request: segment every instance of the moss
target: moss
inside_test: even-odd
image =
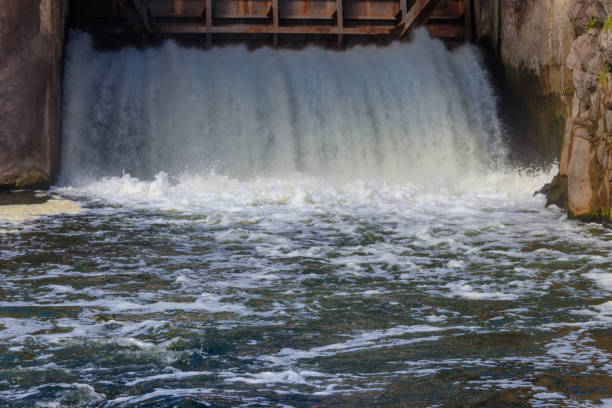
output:
[[[544,186],[539,192],[545,195],[547,199],[546,206],[555,205],[562,209],[568,209],[568,178],[564,176],[558,174],[552,181]]]
[[[604,25],[603,29],[606,33],[612,30],[612,12]]]
[[[577,219],[584,222],[594,222],[601,223],[605,225],[612,223],[611,213],[609,208],[600,207],[594,211],[586,214],[576,215],[570,213],[570,217]]]
[[[608,73],[606,66],[604,65],[602,68],[599,73],[599,80],[598,85],[605,90],[607,90],[608,84],[607,72]]]
[[[50,185],[50,181],[48,176],[42,172],[38,170],[30,170],[21,176],[15,183],[15,187],[19,189],[36,189],[40,188],[42,189],[46,188]]]
[[[605,61],[604,64],[603,69],[604,67],[605,72],[610,73],[612,73],[612,65],[609,61]]]
[[[587,31],[593,29],[600,29],[604,26],[603,25],[600,19],[596,17],[592,17],[587,23],[585,27]]]

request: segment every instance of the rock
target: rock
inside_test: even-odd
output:
[[[590,141],[584,137],[576,135],[572,145],[571,156],[568,175],[568,211],[572,217],[578,217],[587,215],[592,212],[592,204],[594,193],[591,183],[591,167],[596,156],[592,150]]]
[[[603,53],[600,50],[598,43],[598,33],[593,31],[589,31],[576,39],[572,45],[567,60],[567,65],[572,71],[576,95],[581,102],[590,107],[591,103],[590,99],[594,91],[596,90],[600,80],[600,74],[603,67],[604,59]]]
[[[558,176],[545,187],[549,203],[562,203],[567,197],[567,208],[569,216],[587,221],[595,221],[610,222],[610,200],[612,176],[612,75],[608,71],[612,68],[609,64],[612,60],[612,33],[600,28],[585,30],[587,23],[594,17],[605,23],[612,10],[612,0],[573,0],[569,8],[570,19],[578,36],[572,44],[566,65],[571,69],[575,93],[572,105],[572,117],[567,119]]]
[[[598,38],[598,44],[600,48],[603,53],[606,62],[612,63],[612,30],[608,31],[602,30]]]
[[[607,0],[573,0],[569,9],[569,17],[574,29],[576,35],[579,36],[585,33],[587,25],[592,18],[598,18],[603,24],[607,19],[612,7]]]
[[[546,207],[551,205],[555,205],[562,209],[567,210],[568,208],[568,177],[558,174],[551,182],[545,185],[542,189],[537,192],[537,194],[543,194],[547,197]]]

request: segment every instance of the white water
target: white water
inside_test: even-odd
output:
[[[108,407],[192,396],[206,401],[208,395],[272,406],[285,395],[368,396],[399,380],[425,378],[421,385],[395,389],[397,400],[430,388],[429,406],[439,406],[441,391],[469,396],[496,388],[529,392],[531,406],[551,406],[546,401],[562,399],[562,406],[599,406],[577,398],[571,389],[539,383],[541,373],[571,372],[573,376],[612,376],[612,355],[593,340],[611,325],[610,279],[612,234],[566,220],[564,214],[532,193],[552,177],[555,169],[537,172],[521,171],[508,165],[493,92],[475,49],[466,46],[451,52],[419,31],[414,42],[384,48],[357,48],[341,53],[311,48],[302,52],[226,48],[203,52],[169,43],[156,50],[93,51],[86,36],[73,34],[67,50],[64,165],[58,193],[82,203],[83,212],[34,224],[27,234],[6,234],[0,257],[9,267],[1,271],[0,308],[30,311],[57,309],[57,316],[8,314],[0,319],[0,338],[14,349],[28,351],[19,364],[42,372],[64,370],[58,390],[46,390],[55,377],[20,386],[20,397],[62,402],[69,382],[85,404],[106,399]],[[216,334],[237,349],[207,354],[196,340]],[[468,372],[455,381],[443,374],[456,368]],[[17,378],[20,371],[11,366],[1,378]],[[309,405],[289,398],[286,405]],[[40,360],[29,362],[31,352]]]
[[[73,35],[69,45],[66,77],[65,140],[63,183],[80,185],[94,179],[128,173],[141,179],[150,179],[162,170],[173,177],[186,173],[206,176],[210,170],[244,181],[256,177],[287,178],[297,173],[338,183],[355,180],[431,183],[455,183],[467,177],[483,177],[494,167],[501,167],[505,155],[493,92],[475,49],[466,46],[449,54],[440,41],[433,41],[421,30],[410,45],[396,44],[389,48],[359,47],[342,53],[313,48],[302,51],[277,51],[267,48],[251,52],[241,47],[215,49],[209,52],[182,48],[171,42],[158,49],[143,51],[132,49],[110,52],[94,52],[86,35]]]

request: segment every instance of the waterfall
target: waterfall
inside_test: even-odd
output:
[[[312,48],[299,51],[264,48],[252,51],[240,46],[204,50],[182,47],[171,41],[156,49],[139,50],[132,48],[110,51],[95,51],[87,34],[72,33],[67,48],[64,119],[64,157],[61,184],[78,184],[101,178],[126,174],[147,181],[160,172],[171,175],[214,171],[239,180],[261,177],[283,177],[289,174],[302,174],[334,181],[361,180],[426,183],[442,180],[451,181],[469,174],[482,174],[502,162],[506,154],[493,91],[476,49],[467,45],[449,52],[441,42],[430,38],[424,30],[418,30],[410,44],[397,43],[385,48],[362,46],[341,52]]]

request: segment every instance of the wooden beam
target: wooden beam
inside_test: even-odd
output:
[[[400,5],[401,19],[403,20],[406,16],[408,12],[407,4],[407,0],[400,0]]]
[[[414,26],[420,25],[425,23],[438,5],[443,1],[441,0],[417,0],[413,6],[409,11],[401,24],[402,26],[399,34],[400,38],[404,36]]]
[[[273,25],[274,29],[273,40],[273,44],[274,48],[278,48],[278,43],[279,15],[279,1],[277,0],[273,0],[272,3]]]
[[[336,13],[337,17],[338,39],[338,48],[341,49],[344,47],[343,40],[344,25],[343,4],[343,0],[336,0]]]
[[[337,27],[333,26],[318,25],[308,26],[280,26],[276,31],[271,24],[262,25],[242,24],[227,24],[211,26],[210,30],[203,24],[191,23],[178,24],[158,22],[161,34],[188,34],[209,33],[207,32],[222,34],[275,34],[273,33],[292,35],[354,35],[358,36],[363,35],[367,36],[388,35],[391,26],[346,27],[341,30]],[[460,27],[462,31],[464,27]]]
[[[465,39],[464,27],[456,25],[440,24],[428,24],[424,26],[431,36],[434,37],[444,39],[461,40]]]
[[[150,34],[153,32],[152,25],[147,12],[142,4],[141,0],[119,0],[119,5],[122,12],[128,21],[128,23],[134,32],[138,34],[142,34],[145,33]]]
[[[211,48],[212,46],[212,29],[213,13],[212,0],[206,0],[206,6],[205,10],[206,16],[206,44],[207,48]]]
[[[468,43],[472,42],[472,17],[471,12],[472,10],[471,5],[472,1],[470,0],[463,0],[464,2],[464,22],[466,41]]]

